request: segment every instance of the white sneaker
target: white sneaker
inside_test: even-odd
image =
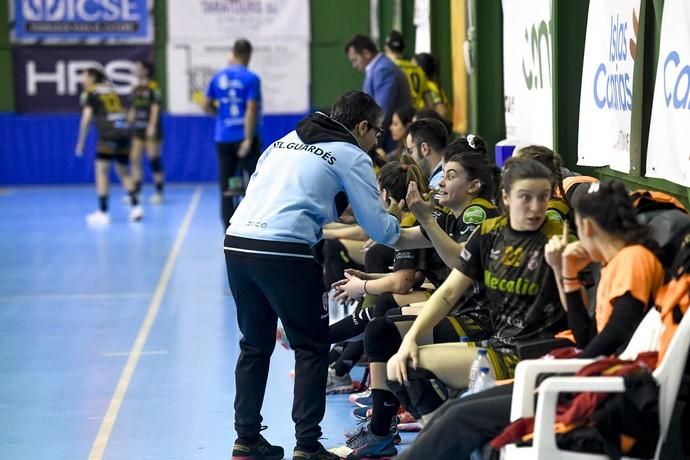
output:
[[[154,205],[158,205],[163,203],[163,194],[161,193],[156,193],[150,197],[149,200],[150,204]]]
[[[96,210],[86,216],[86,221],[89,225],[98,226],[104,226],[110,224],[111,222],[109,214],[100,210]]]
[[[137,205],[137,206],[132,207],[130,211],[129,216],[130,221],[136,222],[142,220],[142,219],[144,215],[143,209],[141,206]]]

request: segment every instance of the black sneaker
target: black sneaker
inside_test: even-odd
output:
[[[326,450],[320,443],[319,446],[315,451],[307,451],[302,447],[298,446],[294,448],[293,455],[293,460],[300,460],[298,459],[307,460],[342,460],[339,456]]]
[[[232,460],[282,460],[284,457],[284,449],[279,446],[273,446],[260,435],[258,441],[252,445],[247,444],[239,439],[235,441],[232,453]]]

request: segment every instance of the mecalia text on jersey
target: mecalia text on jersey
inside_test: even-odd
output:
[[[320,148],[313,145],[301,144],[303,143],[290,142],[286,144],[282,141],[277,141],[272,144],[274,148],[290,149],[295,150],[305,150],[316,155],[320,157],[330,165],[334,165],[336,161],[336,157],[332,156],[331,152],[327,152]]]
[[[484,270],[484,281],[486,287],[495,290],[512,294],[525,295],[530,295],[534,296],[538,293],[540,288],[538,284],[522,278],[521,276],[516,280],[507,280],[493,276],[491,272]]]

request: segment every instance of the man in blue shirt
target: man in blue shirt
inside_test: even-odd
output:
[[[365,78],[362,90],[373,97],[377,103],[384,111],[384,119],[383,123],[384,135],[382,146],[386,152],[396,147],[395,143],[392,139],[388,128],[389,128],[393,114],[397,110],[402,109],[411,105],[411,94],[407,78],[397,65],[386,56],[379,52],[373,41],[368,37],[361,35],[355,35],[345,46],[345,51],[354,69],[365,73]]]
[[[234,460],[277,460],[283,458],[283,448],[269,444],[260,434],[262,418],[260,414],[266,387],[271,355],[274,349],[277,318],[281,319],[291,347],[295,352],[295,379],[292,417],[295,423],[297,444],[292,458],[298,460],[338,460],[337,456],[325,450],[318,440],[322,435],[320,424],[325,412],[325,394],[329,353],[328,305],[323,283],[323,269],[313,256],[312,247],[321,239],[323,226],[336,219],[349,203],[358,222],[373,239],[384,244],[394,244],[401,234],[398,220],[384,209],[378,194],[372,161],[366,152],[375,146],[382,133],[383,112],[370,95],[355,90],[338,98],[329,116],[318,112],[300,121],[296,129],[270,145],[261,156],[247,188],[246,195],[233,216],[227,230],[224,245],[229,282],[237,308],[237,320],[243,336],[240,342],[241,353],[236,366],[235,428],[238,434],[232,456]]]
[[[228,66],[214,75],[209,84],[203,108],[209,113],[216,116],[214,140],[216,144],[219,163],[219,182],[221,193],[221,215],[224,229],[227,227],[234,211],[234,196],[243,194],[244,188],[241,176],[243,172],[253,173],[260,153],[260,143],[259,134],[262,96],[260,78],[247,68],[251,57],[252,49],[251,43],[243,38],[234,42],[231,59]]]

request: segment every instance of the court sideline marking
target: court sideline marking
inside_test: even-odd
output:
[[[108,442],[132,377],[157,315],[171,277],[174,266],[199,203],[202,192],[202,187],[196,187],[185,215],[163,269],[145,317],[131,350],[127,361],[118,381],[109,405],[91,449],[88,460],[102,460]]]

